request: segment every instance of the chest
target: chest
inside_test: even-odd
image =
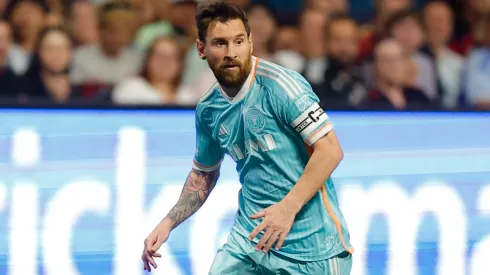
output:
[[[282,126],[278,120],[277,117],[270,107],[267,101],[260,100],[251,102],[247,101],[229,106],[220,110],[214,110],[220,113],[210,127],[213,138],[223,151],[227,153],[237,162],[246,159],[251,156],[260,156],[276,149],[279,139]]]

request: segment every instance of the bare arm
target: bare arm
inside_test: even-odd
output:
[[[302,175],[297,183],[290,191],[284,199],[297,213],[321,188],[343,158],[343,152],[333,129],[326,135],[313,144],[313,148],[314,150],[308,162]]]
[[[204,203],[215,186],[219,176],[219,168],[209,172],[205,172],[194,169],[190,172],[188,176],[179,199],[175,205],[161,223],[170,230],[173,229],[195,213]]]

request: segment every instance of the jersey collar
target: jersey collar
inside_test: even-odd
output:
[[[251,71],[244,84],[240,90],[236,95],[236,96],[232,98],[228,96],[227,95],[219,85],[219,89],[223,97],[232,103],[236,103],[242,100],[249,93],[255,79],[256,73],[256,69],[259,62],[259,58],[252,56],[252,67]]]

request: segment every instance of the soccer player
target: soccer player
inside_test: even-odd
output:
[[[306,80],[297,73],[253,56],[253,43],[246,15],[237,7],[225,1],[217,1],[200,8],[196,17],[199,36],[197,48],[200,57],[207,61],[218,82],[202,98],[196,108],[197,147],[193,166],[177,203],[146,239],[142,259],[146,270],[157,267],[153,257],[162,257],[156,252],[168,238],[172,230],[197,211],[204,203],[215,186],[223,157],[227,153],[235,162],[242,188],[239,193],[239,208],[227,242],[219,250],[209,272],[213,275],[226,274],[246,275],[251,274],[350,274],[353,249],[350,244],[347,226],[339,208],[337,196],[330,176],[344,156],[329,118],[319,106],[317,97]]]

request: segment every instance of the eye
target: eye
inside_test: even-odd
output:
[[[237,45],[239,45],[243,43],[244,42],[243,39],[238,39],[236,42]]]

